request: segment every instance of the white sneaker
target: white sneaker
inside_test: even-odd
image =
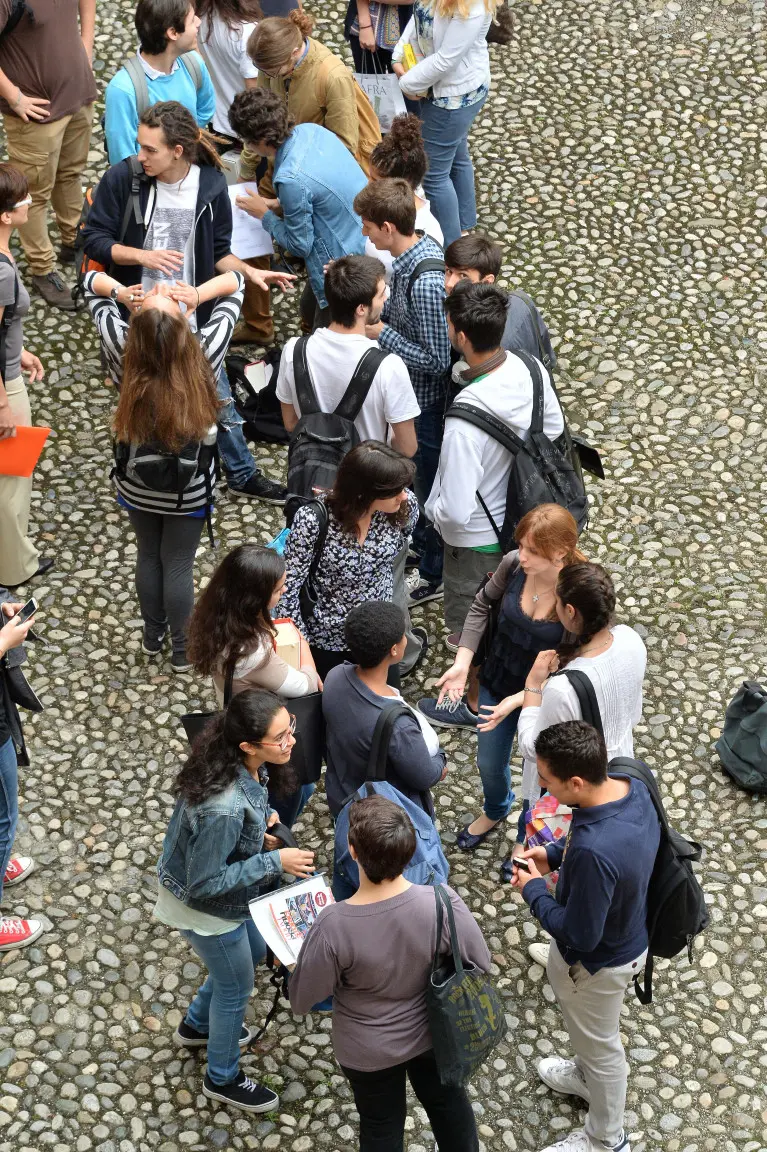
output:
[[[10,887],[23,881],[31,874],[35,867],[33,858],[23,857],[15,857],[10,860],[5,872],[3,882],[3,887]]]
[[[584,1129],[573,1131],[561,1140],[541,1150],[541,1152],[631,1152],[630,1146],[627,1135],[622,1131],[621,1136],[616,1144],[612,1145],[594,1139],[588,1135]]]
[[[588,1087],[581,1071],[574,1061],[557,1056],[540,1059],[537,1069],[540,1078],[547,1086],[556,1092],[565,1095],[575,1095],[589,1103],[590,1095]]]
[[[0,922],[0,952],[4,952],[25,947],[38,939],[44,930],[44,926],[40,920],[29,920],[12,917],[1,917]]]
[[[547,943],[535,942],[528,946],[528,954],[535,963],[546,969],[551,945]]]

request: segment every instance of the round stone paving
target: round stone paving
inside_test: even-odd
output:
[[[765,677],[765,533],[765,235],[767,231],[764,0],[626,0],[514,4],[517,30],[511,46],[492,48],[493,91],[473,134],[481,226],[505,246],[504,282],[531,292],[549,322],[560,360],[559,383],[572,421],[603,453],[608,479],[589,484],[594,511],[584,550],[611,569],[619,589],[621,618],[642,632],[649,654],[644,721],[636,732],[637,750],[658,771],[673,823],[707,847],[702,875],[712,920],[690,966],[685,956],[657,966],[655,1003],[644,1008],[629,994],[621,1023],[631,1069],[626,1120],[634,1152],[754,1152],[767,1146],[765,979],[767,808],[734,789],[721,772],[713,747],[728,700],[742,679]],[[37,477],[32,515],[42,551],[56,557],[55,571],[34,589],[49,648],[33,651],[29,672],[47,711],[26,723],[33,764],[21,772],[22,817],[16,851],[33,854],[39,867],[28,883],[7,893],[4,911],[44,917],[50,929],[32,948],[0,957],[0,1152],[169,1152],[220,1149],[345,1150],[356,1145],[356,1117],[350,1092],[332,1057],[329,1017],[280,1013],[250,1069],[282,1094],[278,1114],[254,1118],[217,1108],[201,1096],[202,1058],[179,1053],[170,1039],[202,972],[180,937],[151,919],[155,865],[172,802],[169,786],[185,748],[180,714],[214,704],[208,683],[179,679],[143,655],[133,582],[134,542],[109,486],[111,392],[104,388],[91,320],[53,312],[34,296],[25,341],[46,363],[46,380],[31,387],[35,419],[54,428]],[[473,736],[447,736],[450,772],[435,796],[454,884],[483,924],[508,1013],[509,1035],[470,1088],[485,1152],[542,1148],[583,1119],[577,1101],[553,1096],[536,1079],[536,1058],[568,1044],[545,974],[525,954],[538,929],[518,896],[496,882],[508,832],[499,833],[471,858],[454,849],[454,832],[477,808],[480,791]],[[196,577],[204,582],[218,557],[241,540],[268,541],[281,526],[279,511],[220,495],[215,514],[218,553],[201,546]],[[100,88],[134,46],[131,3],[100,3],[95,61]],[[431,660],[406,686],[415,701],[449,664],[439,603],[419,613],[432,641]],[[299,840],[330,865],[331,823],[322,796],[316,796],[298,827]],[[409,1152],[431,1152],[433,1143],[424,1112],[411,1101],[406,1141]],[[322,40],[340,48],[343,5],[333,0],[318,19]],[[295,332],[295,298],[275,299],[280,338]],[[284,452],[259,445],[258,462],[274,480],[284,474]],[[247,1018],[262,1022],[271,997],[262,973]],[[105,163],[100,131],[94,138],[87,176],[92,181]]]

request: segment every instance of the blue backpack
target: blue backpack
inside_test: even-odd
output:
[[[435,885],[448,883],[449,865],[443,852],[438,831],[429,814],[385,780],[386,772],[388,747],[394,723],[401,715],[411,715],[411,710],[400,702],[383,708],[374,729],[368,766],[368,779],[345,803],[337,819],[335,829],[335,871],[357,890],[359,883],[358,868],[349,851],[348,842],[349,808],[357,800],[374,795],[384,796],[405,810],[410,818],[416,833],[416,850],[404,873],[405,878],[415,885]]]

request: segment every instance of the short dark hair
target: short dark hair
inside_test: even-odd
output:
[[[16,204],[25,198],[28,194],[29,187],[27,178],[20,170],[9,163],[0,163],[0,213],[11,212]]]
[[[458,270],[476,270],[482,277],[493,275],[496,279],[500,274],[503,254],[500,246],[481,234],[474,233],[456,239],[446,248],[444,256],[446,267]]]
[[[401,178],[387,178],[369,183],[355,197],[353,206],[356,213],[362,218],[382,228],[385,223],[391,223],[401,235],[410,237],[415,233],[416,211],[414,191],[408,182]]]
[[[344,631],[346,646],[355,664],[366,669],[377,667],[389,654],[392,647],[403,639],[407,624],[404,610],[394,603],[377,600],[360,603],[350,610],[345,620]]]
[[[383,796],[374,795],[354,802],[349,806],[349,818],[348,842],[355,850],[359,863],[368,879],[375,884],[398,878],[413,857],[416,847],[416,836],[412,822],[403,808]]]
[[[542,730],[535,741],[536,756],[543,760],[557,779],[565,782],[576,776],[593,785],[601,784],[607,779],[608,755],[604,739],[595,728],[580,719],[556,724]]]
[[[264,88],[252,88],[237,94],[229,110],[229,121],[235,136],[247,143],[253,144],[263,141],[270,147],[279,148],[289,137],[295,125],[293,118],[289,116],[286,101],[276,93]]]
[[[158,55],[164,52],[168,43],[167,30],[172,29],[179,34],[184,31],[189,10],[194,7],[192,0],[138,0],[134,20],[141,51],[150,55]]]
[[[508,294],[493,284],[466,282],[459,282],[452,293],[444,299],[445,311],[455,330],[464,334],[476,352],[488,352],[500,347],[507,319]]]
[[[332,322],[349,329],[354,326],[356,309],[361,305],[370,307],[381,283],[386,275],[384,264],[377,258],[361,255],[347,255],[331,262],[324,277],[324,288]]]

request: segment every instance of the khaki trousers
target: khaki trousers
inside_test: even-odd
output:
[[[271,310],[270,294],[268,289],[264,290],[249,280],[246,280],[242,311],[242,321],[249,328],[254,339],[267,343],[272,341],[274,336],[274,326]],[[261,271],[268,271],[270,266],[270,256],[265,256],[248,258],[243,262]]]
[[[32,486],[32,478],[0,476],[0,585],[13,586],[24,582],[37,571],[39,560],[37,549],[27,535]],[[20,376],[6,385],[6,391],[15,423],[29,427],[32,423],[30,404],[23,377]]]
[[[25,122],[15,115],[3,115],[9,161],[26,175],[32,200],[27,223],[19,228],[19,235],[32,275],[46,275],[54,269],[56,256],[48,234],[47,212],[49,204],[53,206],[63,245],[73,245],[83,203],[82,174],[86,164],[91,135],[93,104],[51,123]]]

